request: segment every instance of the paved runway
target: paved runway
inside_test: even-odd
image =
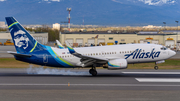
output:
[[[72,69],[68,70],[64,69],[47,69],[37,68],[33,69],[32,68],[28,69],[0,69],[0,97],[2,101],[30,101],[34,100],[39,101],[93,101],[91,100],[98,101],[157,101],[176,101],[180,99],[180,70],[117,70],[109,71],[111,70],[98,69],[98,76],[94,77],[88,74],[88,69]]]

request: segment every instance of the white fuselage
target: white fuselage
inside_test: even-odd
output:
[[[136,63],[155,62],[167,59],[175,55],[176,53],[173,51],[169,49],[163,48],[163,46],[162,45],[148,44],[128,44],[124,45],[120,45],[104,46],[86,47],[74,48],[76,52],[81,53],[79,54],[95,57],[99,57],[109,59],[115,59],[119,58],[123,59],[127,59],[128,64],[135,63]],[[77,57],[70,54],[67,48],[66,49],[52,48],[58,55],[61,58],[73,64],[74,66],[78,66],[78,63],[81,63],[80,58]]]

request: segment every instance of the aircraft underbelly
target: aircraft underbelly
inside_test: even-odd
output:
[[[127,59],[127,62],[131,64],[132,63],[140,63],[151,62],[155,62],[163,59],[152,59],[148,58],[146,59]]]

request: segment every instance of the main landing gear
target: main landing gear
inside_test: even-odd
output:
[[[92,69],[89,70],[89,72],[92,76],[96,76],[97,74],[96,67],[94,66],[93,65]]]

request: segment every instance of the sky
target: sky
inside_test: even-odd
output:
[[[83,19],[85,25],[98,25],[109,26],[107,25],[114,26],[140,26],[151,25],[162,26],[164,21],[165,22],[170,26],[174,26],[176,25],[175,20],[180,21],[180,7],[179,5],[180,1],[176,0],[0,0],[0,21],[5,21],[5,19],[4,18],[8,16],[12,16],[16,18],[20,23],[25,24],[51,24],[56,23],[67,22],[68,12],[65,10],[68,8],[72,8],[71,15],[71,23],[77,25],[75,24],[82,25],[83,23]]]

